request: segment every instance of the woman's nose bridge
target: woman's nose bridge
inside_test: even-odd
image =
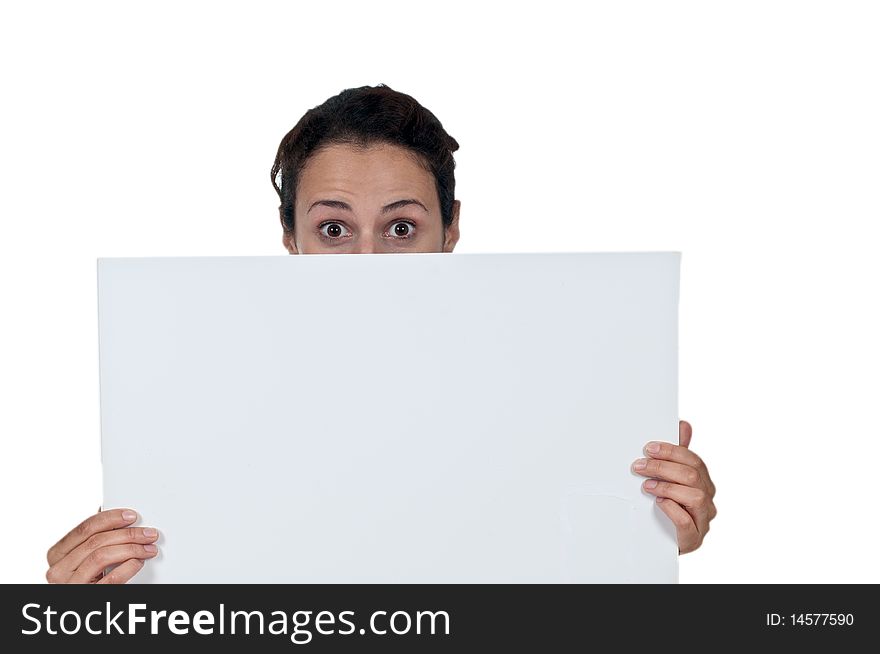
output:
[[[377,253],[382,252],[385,250],[381,235],[361,233],[357,238],[356,246],[354,251],[357,253]]]

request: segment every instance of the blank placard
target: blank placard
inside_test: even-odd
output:
[[[161,532],[160,554],[135,577],[136,582],[440,583],[457,582],[677,582],[677,548],[673,527],[629,468],[648,440],[678,441],[677,330],[680,254],[648,253],[383,254],[250,257],[110,258],[98,259],[101,421],[105,508],[128,506]]]

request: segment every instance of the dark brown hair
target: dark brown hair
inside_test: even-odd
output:
[[[380,84],[375,87],[365,86],[345,90],[306,112],[296,125],[281,141],[271,172],[272,183],[281,201],[279,209],[281,221],[285,231],[292,232],[294,228],[296,190],[299,176],[310,156],[322,148],[334,144],[349,144],[358,147],[387,143],[404,147],[412,151],[435,179],[444,227],[451,225],[455,186],[453,153],[459,148],[458,142],[446,132],[438,119],[411,96],[395,91],[386,85]]]

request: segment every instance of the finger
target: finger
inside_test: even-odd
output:
[[[709,476],[708,471],[709,470],[705,470],[704,475],[704,480],[706,484],[707,489],[710,495],[714,500],[716,493],[716,488],[714,483]]]
[[[633,472],[642,476],[656,478],[695,488],[700,488],[709,491],[699,470],[689,466],[659,459],[652,459],[637,459],[632,466]]]
[[[94,534],[127,526],[137,520],[137,513],[129,509],[115,509],[100,512],[86,519],[50,548],[47,554],[47,560],[50,566],[55,565],[58,561],[84,542]]]
[[[692,436],[692,426],[687,421],[681,420],[679,422],[679,445],[686,448],[689,448]]]
[[[96,582],[99,584],[122,584],[126,583],[143,568],[145,561],[140,559],[129,559],[116,567],[109,573]]]
[[[143,544],[154,543],[158,537],[158,532],[155,528],[127,527],[105,532],[101,532],[93,535],[50,568],[47,574],[47,580],[56,583],[68,580],[90,554],[103,547],[128,543]]]
[[[670,519],[673,523],[676,529],[678,545],[680,554],[684,554],[692,551],[696,549],[701,545],[703,537],[697,528],[692,516],[681,506],[673,500],[658,497],[656,501],[658,506]]]
[[[134,558],[141,559],[147,559],[155,557],[159,551],[155,545],[125,544],[123,545],[115,545],[101,548],[93,552],[85,558],[83,562],[72,575],[67,583],[91,583],[106,568]]]
[[[698,470],[704,478],[708,478],[708,471],[703,461],[698,455],[687,448],[666,442],[656,441],[651,441],[645,445],[644,452],[649,458],[667,460],[694,468]]]
[[[678,503],[690,513],[701,533],[708,531],[708,514],[712,503],[706,490],[681,485],[665,481],[659,481],[652,478],[643,483],[643,487],[647,493],[660,497],[671,499]]]

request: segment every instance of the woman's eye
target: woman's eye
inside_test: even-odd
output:
[[[320,233],[327,238],[333,239],[340,238],[346,235],[344,227],[340,223],[334,222],[323,223],[319,228]]]
[[[410,238],[414,231],[415,227],[412,223],[405,221],[398,221],[391,226],[390,234],[395,237],[400,238]]]

